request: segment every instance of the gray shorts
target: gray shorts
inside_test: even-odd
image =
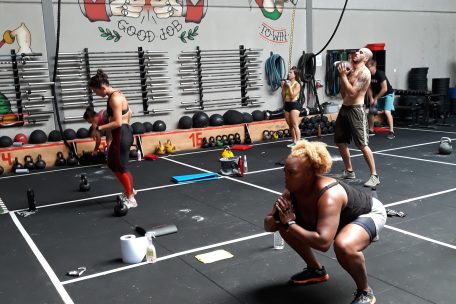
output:
[[[378,241],[380,232],[384,227],[386,222],[387,216],[385,208],[381,202],[377,199],[373,197],[372,200],[372,208],[370,213],[361,215],[350,224],[356,224],[362,227],[366,230],[370,237],[371,242]]]
[[[336,122],[334,138],[334,142],[338,144],[342,143],[349,144],[352,138],[357,147],[363,146],[367,146],[369,137],[368,130],[368,123],[366,114],[364,110],[364,105],[358,105],[350,106],[342,105],[337,117]]]

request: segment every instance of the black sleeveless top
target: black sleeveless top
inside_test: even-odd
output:
[[[340,181],[336,181],[329,184],[320,190],[317,198],[317,202],[323,194],[329,189],[339,184],[343,187],[347,195],[347,203],[345,207],[341,210],[340,220],[338,228],[338,232],[345,226],[353,221],[362,214],[366,214],[371,212],[372,206],[372,198],[370,194],[352,187]],[[296,214],[296,222],[306,230],[315,231],[317,227],[314,225],[305,225],[303,219],[300,214]],[[295,211],[300,209],[297,209],[297,202],[295,196],[291,193],[291,200],[293,207]]]
[[[111,98],[114,93],[119,92],[121,91],[113,91],[109,96],[107,102],[107,111],[108,117],[112,117],[113,116],[113,112],[112,108],[111,108],[109,103]],[[124,115],[128,113],[129,111],[129,107],[126,107],[128,108],[122,110],[122,115]]]

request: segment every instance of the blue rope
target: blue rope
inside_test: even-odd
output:
[[[286,68],[284,59],[280,55],[276,54],[271,54],[271,56],[266,60],[265,65],[265,71],[266,75],[267,83],[271,88],[272,91],[275,91],[281,87],[281,81],[286,78]]]

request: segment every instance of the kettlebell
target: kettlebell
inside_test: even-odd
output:
[[[66,165],[66,160],[65,160],[62,152],[58,152],[57,154],[57,158],[55,162],[55,165],[58,166],[62,166]]]
[[[452,147],[451,143],[451,139],[447,137],[442,137],[440,141],[439,150],[439,154],[447,155],[451,154],[453,150]]]
[[[234,153],[231,150],[229,146],[226,146],[221,154],[221,157],[224,158],[229,158],[234,157]]]
[[[88,181],[87,177],[83,174],[81,174],[80,178],[81,180],[79,186],[80,193],[81,192],[86,192],[90,190],[90,183]]]
[[[128,208],[127,206],[118,195],[117,197],[117,201],[114,207],[114,214],[116,217],[120,217],[125,216],[128,212]]]
[[[12,170],[15,174],[18,169],[23,169],[24,167],[18,160],[18,158],[16,157],[13,163],[12,168]]]
[[[138,157],[138,151],[137,149],[133,149],[131,150],[130,150],[129,154],[129,158],[132,159],[137,159]]]
[[[291,137],[291,133],[289,129],[285,129],[283,131],[284,133],[284,137],[289,138]]]
[[[234,136],[234,143],[237,144],[241,144],[242,142],[241,137],[239,133],[235,133]]]
[[[277,130],[278,138],[280,139],[284,137],[284,131],[283,130],[279,130],[278,132]]]
[[[162,141],[159,141],[159,143],[157,147],[156,148],[155,154],[156,153],[158,155],[162,155],[166,154],[165,146],[160,142]]]
[[[216,137],[216,146],[218,147],[222,147],[224,146],[222,138],[223,137],[219,135],[217,136]]]
[[[30,170],[33,170],[35,167],[35,165],[34,165],[32,157],[30,155],[26,155],[24,158],[24,167]]]
[[[223,135],[222,137],[223,145],[226,146],[228,145],[228,136],[227,135]]]
[[[170,154],[175,153],[176,149],[175,146],[170,142],[172,141],[168,139],[166,144],[165,145],[166,152]]]
[[[279,139],[279,136],[277,131],[270,131],[274,133],[272,133],[272,138],[275,140]]]
[[[70,151],[69,155],[67,159],[67,165],[72,166],[74,166],[78,164],[78,161],[73,151]]]
[[[208,148],[209,146],[208,141],[206,137],[204,137],[202,141],[202,148]]]
[[[46,168],[46,164],[44,160],[42,160],[42,157],[40,153],[37,157],[37,159],[35,163],[35,168],[41,170]]]
[[[214,147],[216,146],[216,142],[214,137],[212,135],[210,138],[209,136],[209,141],[208,143],[209,147],[213,148]]]
[[[229,134],[228,137],[228,145],[230,146],[234,145],[235,141],[235,135],[233,134]]]
[[[264,130],[263,133],[263,140],[269,140],[271,139],[271,135],[269,130]]]

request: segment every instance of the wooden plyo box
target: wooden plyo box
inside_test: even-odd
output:
[[[153,154],[160,142],[164,144],[169,141],[176,147],[176,151],[183,151],[197,149],[202,147],[203,138],[213,137],[239,133],[243,143],[245,136],[243,123],[238,125],[232,125],[216,127],[198,128],[183,130],[174,130],[162,132],[150,133],[139,135],[135,135],[135,143],[136,137],[141,136],[143,154]],[[16,157],[23,165],[25,155],[30,155],[35,161],[39,153],[49,167],[54,167],[57,153],[61,151],[66,159],[69,153],[69,149],[62,142],[49,143],[37,145],[26,145],[18,147],[0,148],[0,165],[4,168],[5,172],[10,172],[12,165]],[[252,141],[257,142],[262,140],[264,130],[275,131],[289,129],[284,119],[278,119],[256,122],[247,124]],[[73,141],[69,141],[70,144],[74,144],[79,155],[84,151],[92,151],[95,143],[92,139],[77,139]],[[327,114],[330,121],[335,119],[336,115],[331,114]]]

